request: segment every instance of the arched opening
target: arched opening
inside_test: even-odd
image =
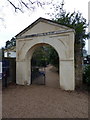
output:
[[[31,62],[31,84],[35,84],[44,85],[52,87],[60,88],[59,77],[59,57],[57,52],[51,45],[47,44],[38,44],[37,46],[33,46],[32,56],[30,60]]]

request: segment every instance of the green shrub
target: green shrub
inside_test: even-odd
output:
[[[87,84],[88,85],[90,85],[90,65],[86,65],[88,66],[85,66],[83,76],[83,82]]]

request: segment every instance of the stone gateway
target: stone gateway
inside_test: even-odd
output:
[[[37,47],[48,44],[49,45],[50,45],[57,51],[59,58],[59,80],[60,88],[66,90],[74,90],[75,88],[75,78],[74,61],[74,30],[70,28],[59,24],[50,20],[43,18],[39,18],[33,23],[14,37],[16,37],[16,83],[22,85],[30,85],[31,83],[31,59],[34,52]]]

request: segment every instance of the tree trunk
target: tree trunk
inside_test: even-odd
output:
[[[75,86],[78,87],[82,86],[82,82],[83,78],[82,80],[83,76],[82,77],[83,73],[83,65],[82,67],[83,63],[82,65],[83,62],[82,51],[83,50],[79,48],[81,48],[80,45],[78,47],[76,44],[75,49]]]

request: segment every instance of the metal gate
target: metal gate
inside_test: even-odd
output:
[[[41,67],[33,67],[31,73],[31,82],[32,84],[36,84],[45,85],[45,76],[46,78],[45,73],[45,68],[43,67],[39,68]]]
[[[34,84],[45,85],[45,77],[46,79],[45,71],[46,63],[44,51],[45,53],[45,51],[43,46],[41,47],[37,50],[36,49],[33,55],[31,62],[32,67],[31,68],[31,84]]]

